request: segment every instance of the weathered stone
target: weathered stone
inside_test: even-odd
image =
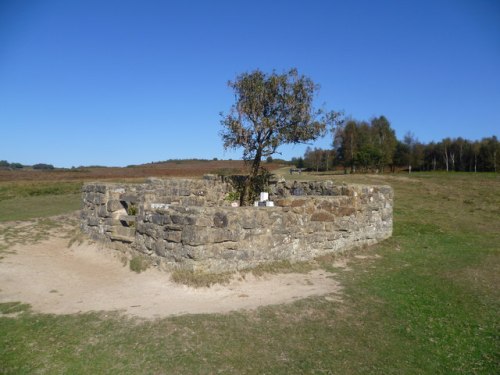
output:
[[[98,208],[98,215],[101,217],[106,217],[108,216],[108,212],[106,206],[107,205],[100,205]]]
[[[293,199],[291,203],[291,207],[300,207],[304,206],[307,202],[307,200],[305,199]]]
[[[209,240],[210,237],[208,233],[208,228],[204,227],[191,226],[187,226],[183,228],[181,237],[183,244],[194,246],[202,245],[202,244],[211,242]]]
[[[171,222],[169,217],[165,215],[159,214],[153,214],[151,217],[151,222],[154,224],[159,225],[163,225],[168,223]]]
[[[100,219],[97,217],[92,216],[87,219],[87,225],[92,226],[98,226],[100,223]]]
[[[131,203],[135,204],[139,202],[139,199],[137,195],[135,194],[129,194],[125,193],[125,194],[120,195],[120,201]]]
[[[236,242],[240,239],[241,235],[240,231],[236,229],[232,230],[226,229],[212,229],[210,232],[211,238],[213,243],[230,242]]]
[[[108,200],[107,205],[107,210],[110,212],[114,212],[119,210],[124,209],[123,205],[121,204],[119,200],[117,200],[111,199],[113,200]]]
[[[284,207],[291,207],[293,202],[292,199],[277,199],[275,203],[277,205],[275,206]]]
[[[98,205],[102,204],[106,202],[106,198],[104,194],[92,192],[89,192],[85,194],[85,201],[92,204]]]
[[[356,211],[354,207],[344,206],[345,207],[340,207],[337,209],[336,210],[336,214],[339,216],[348,216],[353,215]]]
[[[225,214],[221,212],[216,212],[213,218],[213,225],[218,228],[224,228],[228,226],[228,219],[226,215]]]
[[[153,243],[152,249],[157,255],[165,257],[167,252],[166,249],[166,244],[164,241],[160,240],[157,241]]]
[[[109,235],[111,240],[115,240],[123,242],[128,242],[132,243],[134,241],[135,237],[135,228],[123,227],[119,226],[115,226],[111,228],[113,229]]]
[[[181,242],[182,238],[182,233],[181,231],[177,231],[165,230],[163,233],[163,238],[168,241],[171,242],[175,242],[177,243]]]
[[[335,221],[335,216],[324,211],[320,211],[313,214],[312,213],[311,220],[312,221]]]
[[[275,202],[275,207],[250,207],[232,208],[224,199],[232,188],[226,180],[166,180],[156,179],[145,184],[85,184],[83,190],[82,229],[92,238],[110,243],[115,247],[125,246],[152,257],[155,262],[165,262],[170,266],[216,272],[252,267],[258,264],[280,260],[306,260],[330,252],[344,250],[364,244],[370,244],[390,236],[392,232],[392,189],[386,186],[376,187],[337,185],[330,181],[318,182],[276,182],[269,187],[270,199]],[[122,217],[118,215],[123,206],[121,199],[125,203],[135,203],[137,208],[136,223],[131,216]],[[290,192],[301,195],[291,197]]]

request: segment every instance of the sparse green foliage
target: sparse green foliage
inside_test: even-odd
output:
[[[340,117],[339,113],[313,109],[313,98],[319,87],[310,78],[300,75],[296,69],[292,69],[288,72],[283,74],[266,74],[259,70],[242,74],[233,82],[229,82],[229,86],[234,90],[236,97],[236,102],[232,107],[229,114],[225,115],[221,114],[222,118],[221,123],[223,128],[221,135],[225,149],[243,148],[243,159],[251,163],[249,178],[242,194],[241,204],[245,205],[250,204],[253,196],[259,192],[251,191],[254,181],[261,172],[261,160],[276,153],[279,146],[286,144],[292,144],[303,143],[314,140],[325,133],[328,126],[334,126]]]
[[[241,200],[240,199],[240,192],[238,191],[232,191],[226,194],[225,200],[230,201],[228,202],[233,202]]]
[[[370,170],[383,172],[385,167],[392,166],[394,154],[397,142],[394,130],[391,127],[389,121],[383,116],[372,119],[370,123],[364,121],[360,122],[350,119],[341,126],[337,127],[335,134],[334,143],[339,160],[343,164],[345,169],[349,169],[353,174],[358,168],[365,172]]]
[[[448,137],[439,142],[421,143],[412,132],[407,132],[401,141],[397,140],[388,120],[383,116],[371,120],[371,123],[348,120],[336,130],[333,145],[338,157],[336,163],[341,164],[352,172],[360,169],[364,171],[373,171],[378,170],[383,172],[385,167],[389,165],[394,172],[396,166],[405,168],[410,171],[428,171],[443,170],[447,171],[492,172],[497,172],[500,164],[500,143],[496,136],[485,138],[480,141],[470,141],[460,137],[453,139]]]
[[[137,273],[141,273],[149,268],[151,264],[150,261],[143,256],[139,255],[132,257],[129,264],[130,270],[131,270]]]
[[[136,205],[134,203],[130,203],[127,208],[127,214],[131,216],[133,216],[137,215],[138,210]]]

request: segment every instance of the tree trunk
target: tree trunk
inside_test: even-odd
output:
[[[250,173],[245,183],[240,199],[240,206],[248,206],[252,205],[253,189],[254,183],[259,173],[262,155],[262,148],[258,147],[255,157],[252,162],[252,167],[251,165]]]
[[[446,167],[446,170],[448,173],[449,169],[449,165],[448,154],[446,146],[444,148],[444,159]]]

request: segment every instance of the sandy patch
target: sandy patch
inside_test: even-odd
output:
[[[66,314],[94,311],[112,311],[119,310],[125,314],[150,319],[182,314],[221,313],[242,309],[254,309],[260,306],[287,303],[310,296],[323,295],[338,296],[341,290],[339,283],[332,278],[333,274],[320,270],[314,270],[307,274],[284,274],[259,277],[248,274],[244,278],[236,278],[229,284],[197,289],[173,283],[168,274],[154,269],[150,269],[140,274],[134,273],[120,261],[115,251],[92,244],[85,244],[68,248],[68,238],[52,237],[50,239],[34,244],[15,245],[15,253],[5,254],[5,258],[0,261],[0,302],[18,301],[31,304],[34,311],[43,313]]]
[[[375,255],[354,255],[354,258],[359,259],[376,259],[381,258],[381,256],[377,254],[373,254]]]

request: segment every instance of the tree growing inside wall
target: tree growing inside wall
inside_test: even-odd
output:
[[[228,114],[221,113],[221,122],[222,128],[221,135],[225,149],[243,148],[243,158],[249,165],[249,175],[244,186],[240,202],[243,206],[250,204],[258,192],[254,188],[262,173],[261,166],[262,159],[277,153],[278,147],[285,144],[307,143],[316,139],[324,134],[329,126],[334,127],[340,118],[340,114],[334,111],[328,112],[313,107],[313,99],[319,88],[310,78],[299,74],[295,68],[283,74],[272,73],[267,74],[259,70],[239,75],[235,81],[231,81],[227,84],[234,90],[235,101]]]

